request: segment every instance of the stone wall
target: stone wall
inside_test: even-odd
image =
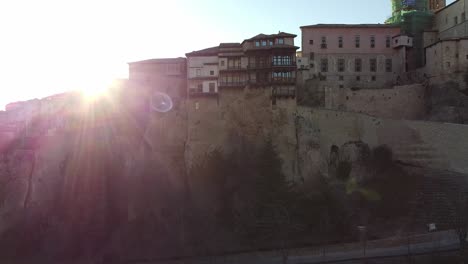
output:
[[[452,171],[462,173],[468,173],[468,141],[466,137],[468,130],[468,126],[455,124],[398,120],[378,118],[356,113],[313,109],[305,107],[298,107],[298,138],[300,165],[302,176],[306,178],[319,174],[327,175],[327,164],[332,146],[341,146],[346,143],[360,141],[366,143],[372,148],[382,145],[386,145],[392,149],[395,160],[411,165]]]
[[[398,86],[388,89],[367,89],[357,90],[332,88],[327,91],[327,95],[326,108],[340,110],[363,113],[377,117],[399,119],[420,119],[424,118],[426,110],[425,99],[425,88],[421,85],[417,85]]]
[[[300,85],[301,91],[299,101],[304,105],[334,110],[362,113],[378,117],[398,119],[406,119],[413,120],[424,119],[426,112],[426,90],[424,86],[419,84],[400,86],[396,86],[389,89],[363,89],[355,90],[330,86],[325,88],[316,86],[319,81],[310,80]]]

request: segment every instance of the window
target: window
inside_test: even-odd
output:
[[[355,47],[358,48],[360,47],[360,37],[361,36],[357,35],[355,37]]]
[[[209,85],[209,91],[210,93],[214,93],[215,91],[215,83],[214,82],[210,82]]]
[[[221,66],[225,66],[225,61],[223,59],[220,63]]]
[[[315,58],[314,54],[315,56],[314,52],[311,52],[309,55],[309,59],[312,60],[314,60],[314,56]]]
[[[266,40],[262,40],[261,43],[262,46],[266,46],[267,45],[267,41]]]
[[[212,69],[210,72],[211,77],[212,76],[214,75],[214,71]]]
[[[356,76],[356,81],[360,81],[361,80],[360,76]]]
[[[339,48],[343,48],[343,38],[344,37],[340,36],[338,38],[338,46]]]
[[[322,36],[321,39],[321,47],[322,49],[326,49],[327,47],[327,40],[325,36]]]
[[[269,45],[271,46],[275,45],[274,44],[273,40],[269,40]]]
[[[372,76],[371,79],[372,81],[376,81],[376,76]]]
[[[386,48],[390,48],[391,42],[391,37],[390,36],[386,36]]]
[[[255,41],[255,46],[258,47],[260,46],[260,42],[259,41]]]
[[[371,36],[370,37],[370,46],[371,48],[375,48],[375,36],[373,35]]]
[[[196,69],[196,76],[200,76],[201,74],[201,69]]]
[[[281,39],[277,39],[277,43],[281,45],[284,44],[284,39],[280,38]]]
[[[339,81],[343,81],[344,80],[344,76],[340,75],[339,77]]]
[[[377,64],[377,60],[375,58],[371,58],[370,61],[370,71],[372,72],[376,72]]]
[[[392,59],[386,59],[386,63],[385,61],[386,67],[386,72],[391,72],[393,71],[392,66]]]
[[[195,109],[198,110],[199,108],[199,102],[195,102]]]
[[[455,16],[454,19],[454,25],[457,25],[458,23],[458,16]]]
[[[463,23],[466,19],[466,16],[464,12],[461,14],[461,20]]]
[[[345,66],[345,60],[343,59],[338,59],[338,72],[344,72]]]
[[[344,85],[339,85],[339,88],[344,88]]]
[[[198,93],[202,93],[203,91],[203,84],[198,84],[197,87],[197,91]]]
[[[355,59],[355,72],[361,72],[362,68],[362,60],[360,58],[356,58],[358,59]]]
[[[313,40],[309,40],[309,44],[312,45],[313,45],[314,40],[313,42]]]
[[[321,59],[321,72],[328,72],[328,59],[324,58],[325,59]]]

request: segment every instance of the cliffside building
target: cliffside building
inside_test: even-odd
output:
[[[186,58],[169,58],[167,59],[153,59],[134,62],[129,63],[129,79],[130,85],[148,88],[152,91],[157,91],[166,93],[174,99],[186,97]]]
[[[224,89],[265,88],[270,89],[273,103],[275,103],[277,98],[288,97],[295,98],[296,68],[296,58],[295,53],[298,47],[294,46],[294,39],[297,35],[281,32],[278,33],[269,35],[260,34],[252,38],[244,40],[242,43],[222,43],[218,46],[193,52],[187,53],[188,93],[190,97],[207,96],[217,96]]]
[[[320,87],[358,88],[377,88],[393,85],[399,74],[407,70],[406,51],[412,47],[412,38],[401,34],[398,26],[379,24],[316,24],[318,25],[302,26],[302,56],[308,59],[310,65],[306,65],[307,71],[303,72],[303,79],[320,79]]]

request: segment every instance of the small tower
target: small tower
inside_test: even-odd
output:
[[[446,0],[429,0],[429,10],[433,11],[434,12],[439,10],[440,9],[444,8],[446,5]]]

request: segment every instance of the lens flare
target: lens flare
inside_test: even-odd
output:
[[[165,113],[171,110],[173,106],[173,104],[172,100],[170,96],[164,93],[160,92],[154,92],[151,98],[151,107],[153,111]]]

